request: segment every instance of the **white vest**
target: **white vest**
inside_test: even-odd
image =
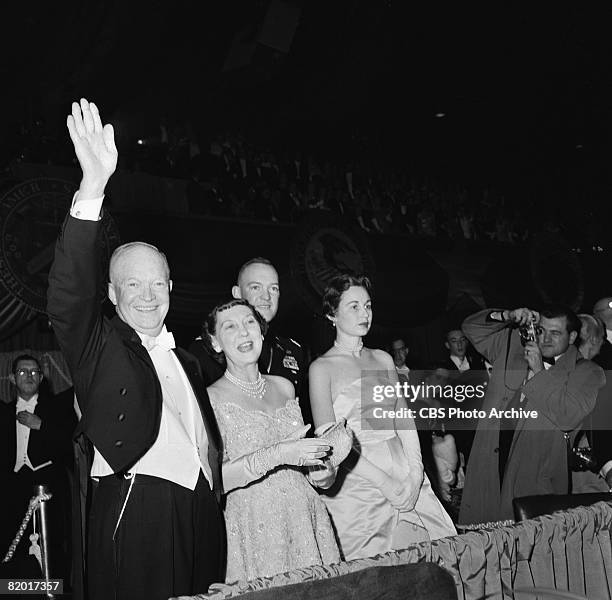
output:
[[[149,353],[161,384],[163,397],[160,426],[156,441],[140,460],[130,469],[130,473],[150,475],[168,480],[191,490],[195,489],[200,470],[202,470],[212,490],[212,474],[208,461],[208,441],[204,424],[197,400],[187,377],[174,352],[164,350],[157,345]],[[92,478],[111,475],[113,470],[98,450],[94,448],[95,452],[91,473]]]

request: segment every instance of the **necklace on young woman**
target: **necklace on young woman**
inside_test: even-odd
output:
[[[363,349],[363,343],[360,339],[356,346],[353,349],[340,343],[336,340],[334,342],[334,346],[341,350],[351,353],[354,357],[359,357],[362,349]]]
[[[255,382],[245,381],[235,376],[226,369],[224,375],[228,380],[239,388],[243,392],[247,395],[253,398],[262,399],[265,393],[266,384],[266,380],[262,377],[261,373],[258,373],[258,377]]]

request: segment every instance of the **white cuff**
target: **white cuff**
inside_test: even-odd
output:
[[[80,201],[78,199],[78,190],[74,195],[70,211],[70,215],[75,218],[82,220],[99,221],[100,219],[100,212],[103,204],[104,196],[88,200]]]

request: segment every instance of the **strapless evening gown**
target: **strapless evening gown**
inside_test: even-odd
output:
[[[368,481],[353,473],[344,465],[340,469],[336,483],[323,498],[331,515],[344,560],[366,557],[406,547],[413,543],[456,535],[456,531],[451,519],[435,495],[428,480],[425,476],[415,508],[410,511],[400,511],[394,508],[378,489]],[[332,400],[336,419],[346,418],[348,425],[354,433],[354,447],[367,459],[388,474],[401,480],[401,469],[406,468],[394,463],[391,447],[396,444],[395,452],[402,452],[401,443],[393,428],[381,429],[371,429],[363,419],[372,414],[374,405],[371,393],[364,393],[362,398],[361,378],[347,386]],[[364,389],[370,390],[376,384],[389,384],[389,380],[368,377]],[[418,453],[418,439],[415,434],[416,449]]]
[[[236,489],[227,494],[224,514],[227,532],[227,560],[226,581],[246,580],[275,574],[307,566],[336,563],[340,558],[331,522],[323,502],[300,469],[286,466],[276,469],[245,487]],[[272,416],[257,410],[248,410],[229,402],[211,401],[224,443],[224,460],[232,460],[251,453],[285,439],[293,432],[304,427],[298,400],[291,399]]]

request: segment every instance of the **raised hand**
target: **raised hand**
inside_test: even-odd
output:
[[[519,326],[525,326],[531,322],[538,323],[540,318],[539,312],[526,308],[518,308],[511,311],[507,312],[507,319],[513,322]]]
[[[83,175],[79,192],[79,200],[98,198],[103,195],[105,186],[116,168],[118,154],[114,139],[114,131],[112,125],[108,124],[103,127],[98,109],[94,103],[90,103],[85,99],[81,99],[80,104],[75,102],[72,105],[72,114],[67,117],[67,125]]]

